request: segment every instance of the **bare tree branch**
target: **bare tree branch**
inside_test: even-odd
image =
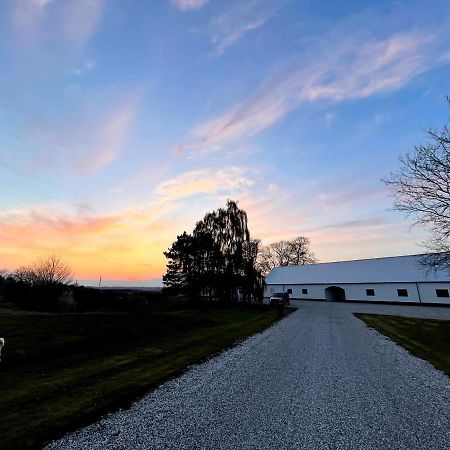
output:
[[[72,273],[70,269],[62,260],[58,255],[51,255],[46,257],[40,258],[30,265],[21,267],[14,272],[13,277],[18,280],[34,286],[43,285],[68,284],[72,282]]]
[[[317,262],[314,254],[310,248],[310,240],[303,236],[299,236],[291,240],[278,241],[267,246],[261,246],[258,253],[257,262],[258,269],[266,276],[274,267],[282,266],[311,264]]]
[[[439,267],[450,268],[450,130],[446,123],[441,130],[432,129],[428,130],[429,144],[416,146],[414,151],[405,155],[400,158],[400,168],[383,181],[389,188],[394,199],[394,209],[405,213],[414,218],[416,224],[420,224],[430,231],[432,237],[424,244],[434,255],[429,255],[424,259],[424,263],[433,268]]]

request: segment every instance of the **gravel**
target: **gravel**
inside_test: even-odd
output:
[[[166,383],[137,402],[130,409],[117,412],[90,426],[68,435],[49,445],[48,449],[270,449],[409,449],[450,449],[450,379],[426,362],[413,356],[353,317],[352,312],[377,312],[391,314],[417,315],[447,318],[450,309],[381,305],[342,304],[302,302],[299,310],[271,328],[248,339],[242,344],[200,365],[193,367],[183,375]]]

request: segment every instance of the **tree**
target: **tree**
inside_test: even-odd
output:
[[[242,293],[244,300],[260,299],[263,288],[263,278],[255,266],[258,249],[258,241],[252,240],[248,229],[247,214],[239,208],[236,202],[228,199],[226,208],[220,208],[207,214],[196,225],[191,236],[185,232],[177,238],[169,250],[164,253],[168,259],[167,272],[163,278],[165,284],[186,294],[193,298],[201,295],[226,301],[235,301],[238,297],[238,290]]]
[[[400,157],[400,168],[391,174],[387,179],[383,180],[389,188],[394,199],[394,209],[405,213],[415,218],[415,224],[421,224],[431,232],[431,237],[424,245],[433,253],[424,258],[424,262],[435,267],[450,268],[450,129],[446,123],[441,130],[431,129],[427,132],[430,141],[425,145],[418,145],[412,152]],[[450,106],[450,99],[446,99]]]
[[[192,259],[193,237],[185,232],[178,236],[176,240],[168,250],[163,254],[169,261],[167,265],[167,271],[163,278],[163,282],[167,285],[179,291],[185,291],[189,286],[192,267]]]
[[[40,258],[28,265],[20,267],[9,276],[6,280],[5,286],[6,296],[13,303],[22,308],[27,309],[47,311],[70,310],[75,307],[73,296],[72,272],[59,256],[55,255]]]
[[[266,276],[274,267],[293,265],[298,265],[311,264],[317,262],[315,256],[310,247],[310,240],[303,236],[299,236],[290,240],[283,240],[261,247],[258,257],[257,265],[260,271]]]
[[[315,256],[310,247],[310,239],[303,236],[298,236],[290,241],[290,263],[293,265],[301,265],[317,263],[317,260]]]
[[[13,277],[18,281],[34,286],[53,286],[61,284],[70,284],[72,281],[72,273],[70,269],[62,260],[58,255],[51,255],[46,257],[40,258],[30,265],[21,267],[14,272]]]
[[[185,232],[177,237],[176,241],[172,245],[164,254],[168,260],[167,271],[163,277],[163,281],[165,285],[170,287],[176,291],[184,293],[190,297],[194,298],[199,295],[202,289],[206,287],[207,283],[206,277],[213,278],[213,271],[218,265],[216,261],[220,252],[218,247],[211,235],[206,233],[197,231],[195,235],[191,235]]]

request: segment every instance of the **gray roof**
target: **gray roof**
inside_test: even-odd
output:
[[[356,283],[403,282],[435,282],[439,281],[450,282],[450,272],[443,270],[432,270],[420,263],[425,255],[410,255],[367,259],[294,266],[279,267],[272,269],[266,279],[266,284],[333,284]]]

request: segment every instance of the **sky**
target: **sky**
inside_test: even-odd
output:
[[[399,167],[399,156],[426,142],[425,129],[442,126],[450,115],[444,97],[450,94],[450,3],[446,0],[391,1],[329,0],[197,0],[1,0],[0,19],[0,268],[12,270],[41,256],[57,253],[72,267],[75,279],[83,283],[102,277],[105,284],[160,285],[166,262],[163,253],[183,230],[190,232],[205,213],[224,205],[229,197],[248,213],[251,234],[264,244],[301,235],[310,237],[313,251],[321,262],[423,252],[427,234],[400,213],[392,211],[392,199],[381,179]]]

